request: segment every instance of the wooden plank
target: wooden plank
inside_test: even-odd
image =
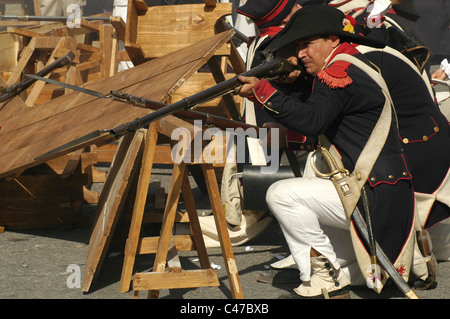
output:
[[[9,28],[8,31],[14,34],[19,35],[25,37],[31,38],[36,37],[47,37],[46,35],[36,32],[26,29],[18,28],[12,27],[14,28]]]
[[[137,26],[134,26],[135,31],[127,39],[125,46],[132,43],[140,45],[144,54],[146,59],[160,57],[195,43],[202,39],[208,38],[214,35],[214,25],[221,17],[232,14],[232,3],[218,3],[215,7],[206,7],[202,4],[192,4],[160,6],[149,7],[145,15],[137,16]],[[215,54],[220,55],[230,55],[230,46],[228,45],[220,48]],[[136,18],[135,14],[130,14],[129,17]],[[127,31],[131,32],[131,28]]]
[[[103,77],[110,77],[114,73],[112,69],[111,60],[114,54],[113,49],[113,27],[109,25],[101,25],[99,34],[100,38],[100,48],[102,52],[102,58],[103,62],[101,65]]]
[[[134,2],[134,0],[128,0],[126,26],[125,32],[124,43],[126,48],[132,46],[134,44],[136,44],[137,38],[138,15],[138,11]]]
[[[89,243],[89,249],[87,257],[83,283],[83,291],[87,293],[93,280],[98,273],[97,269],[100,267],[106,254],[114,229],[123,206],[129,189],[129,181],[132,180],[138,166],[136,164],[142,153],[145,132],[141,129],[135,133],[125,136],[125,140],[121,144],[122,148],[120,158],[117,158],[115,169],[108,177],[107,189],[102,192],[97,211],[97,218]]]
[[[159,237],[145,237],[140,239],[139,244],[137,248],[137,254],[154,254],[157,252],[158,248]],[[173,237],[174,243],[177,250],[181,252],[184,251],[191,251],[195,249],[194,241],[192,235],[177,235]]]
[[[45,82],[41,81],[37,81],[33,86],[33,88],[25,101],[25,104],[30,107],[34,105],[42,90],[44,88]],[[58,50],[63,46],[65,42],[65,38],[60,38],[57,43],[52,53],[52,54],[48,60],[46,66],[47,66],[54,62],[57,58]],[[49,74],[44,77],[48,77],[47,78],[51,75]]]
[[[220,285],[215,269],[205,269],[184,271],[175,273],[161,272],[137,273],[133,281],[133,288],[135,291],[150,290],[173,289],[204,287],[214,287]]]
[[[19,80],[23,70],[27,64],[29,62],[30,58],[34,52],[37,39],[36,38],[32,38],[28,44],[24,49],[21,54],[20,58],[17,65],[14,69],[13,72],[7,81],[7,85],[9,86],[15,83]]]
[[[9,72],[13,71],[18,62],[19,42],[19,38],[18,36],[8,32],[0,32],[0,44],[1,42],[0,51],[0,72]]]
[[[35,159],[40,155],[62,145],[96,130],[109,129],[135,119],[151,112],[150,110],[107,99],[100,99],[93,96],[77,92],[73,92],[50,101],[35,108],[31,108],[19,114],[13,114],[8,117],[1,117],[0,147],[4,151],[0,155],[0,179],[7,176],[70,152],[75,149],[64,150],[50,157]],[[186,48],[119,73],[109,78],[85,86],[89,89],[107,94],[112,90],[125,91],[131,94],[158,101],[166,101],[175,90],[210,58],[218,48],[225,44],[230,38],[232,33],[224,32]],[[169,116],[158,121],[161,130],[170,125]],[[182,125],[193,127],[186,122],[179,120],[178,126]],[[84,145],[79,148],[94,144],[98,141],[89,141]],[[167,132],[169,137],[171,132]]]
[[[124,41],[126,25],[122,17],[111,17],[110,20],[111,25],[113,26],[116,31],[118,35],[117,38],[120,40]]]

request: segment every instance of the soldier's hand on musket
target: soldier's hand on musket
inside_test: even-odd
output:
[[[280,76],[278,80],[283,83],[287,83],[286,84],[294,82],[300,75],[302,70],[296,69],[290,73],[289,74]],[[287,59],[293,66],[298,67],[298,58],[293,56],[292,56]]]
[[[248,97],[253,94],[253,88],[259,83],[259,79],[255,77],[253,77],[239,76],[239,79],[242,84],[237,92],[238,95],[242,97]]]

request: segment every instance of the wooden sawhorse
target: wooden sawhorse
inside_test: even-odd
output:
[[[156,124],[152,122],[147,133],[142,160],[142,164],[138,182],[129,233],[125,248],[125,254],[120,286],[120,291],[124,292],[129,291],[136,255],[156,253],[153,270],[149,272],[135,273],[133,281],[133,288],[136,298],[139,291],[145,290],[149,291],[148,298],[157,298],[161,289],[189,288],[220,285],[215,271],[211,268],[197,214],[194,200],[187,175],[186,164],[174,164],[173,173],[163,218],[160,237],[153,237],[139,238],[144,214],[144,209],[150,181],[158,135]],[[243,299],[243,294],[226,222],[216,177],[212,164],[202,163],[201,166],[204,174],[210,201],[216,224],[222,252],[231,288],[232,297],[236,299]],[[173,229],[180,192],[182,192],[189,219],[192,236],[172,236]],[[177,259],[176,251],[192,251],[194,247],[197,251],[202,269],[184,271],[178,263],[173,264]],[[167,263],[170,271],[165,271]]]

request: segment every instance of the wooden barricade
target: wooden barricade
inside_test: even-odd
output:
[[[125,48],[132,62],[136,65],[149,60],[154,59],[188,46],[226,30],[222,18],[232,14],[232,3],[217,3],[213,1],[206,1],[202,4],[171,5],[148,7],[143,0],[128,0],[128,8],[127,21],[124,38]],[[190,77],[171,97],[171,102],[189,95],[189,92],[198,92],[204,87],[209,87],[228,78],[245,71],[245,65],[234,44],[231,40],[228,44],[214,52],[214,57],[207,61],[209,70],[200,71]],[[241,98],[237,96],[227,95],[200,106],[206,112],[238,120],[240,116],[240,110]],[[235,72],[229,73],[229,64]]]
[[[28,79],[25,74],[34,74],[70,51],[74,53],[75,59],[67,65],[54,70],[46,76],[65,83],[76,85],[84,85],[110,77],[116,73],[119,60],[117,41],[119,32],[113,25],[119,29],[123,37],[123,20],[119,18],[112,24],[82,21],[79,28],[70,28],[60,23],[52,23],[24,28],[9,27],[7,31],[0,33],[0,39],[5,40],[1,45],[2,55],[0,59],[0,87],[10,87],[23,80]],[[106,172],[96,169],[98,153],[87,147],[48,161],[37,168],[22,170],[12,178],[0,179],[0,188],[5,196],[1,197],[0,224],[10,229],[53,227],[84,220],[78,213],[82,203],[94,204],[98,202],[99,194],[91,189],[91,184],[105,182]],[[38,80],[26,90],[2,104],[0,109],[1,125],[8,123],[20,126],[20,121],[13,122],[13,118],[20,118],[20,114],[26,114],[29,110],[38,108],[56,98],[69,94],[71,90],[43,82]],[[94,43],[95,38],[98,43]]]

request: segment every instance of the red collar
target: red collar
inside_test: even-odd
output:
[[[328,64],[335,56],[339,54],[344,53],[352,55],[359,53],[359,51],[351,44],[347,42],[343,42],[345,43],[340,44],[338,48],[334,51],[332,55],[329,59],[327,63],[327,67],[328,65]]]
[[[268,35],[269,37],[273,37],[274,36],[282,30],[284,28],[277,26],[272,26],[260,30],[260,37],[262,37]]]
[[[347,71],[350,63],[343,61],[337,61],[330,65],[329,66],[329,62],[337,55],[342,53],[347,54],[353,55],[359,53],[351,43],[344,42],[336,49],[330,57],[325,68],[317,74],[317,78],[328,86],[333,89],[344,88],[348,86],[353,83],[352,79],[348,76]]]

